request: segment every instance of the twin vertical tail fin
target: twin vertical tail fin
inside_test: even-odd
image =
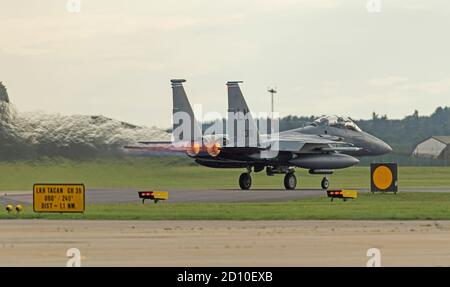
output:
[[[239,85],[243,81],[227,81],[228,95],[228,135],[230,139],[230,143],[237,147],[246,146],[258,147],[260,143],[259,131],[256,123],[244,98]]]
[[[199,124],[196,120],[191,106],[187,97],[187,95],[182,84],[187,81],[183,79],[173,79],[171,80],[173,95],[173,128],[172,133],[174,142],[182,142],[197,143],[201,145],[202,139],[202,132]]]
[[[227,81],[228,93],[228,129],[229,145],[236,147],[260,147],[260,137],[257,123],[254,119],[246,102],[241,91],[238,81]],[[174,143],[188,143],[202,146],[204,144],[201,127],[195,118],[194,113],[187,97],[183,84],[187,80],[181,79],[171,79],[173,94],[173,128],[172,133]]]

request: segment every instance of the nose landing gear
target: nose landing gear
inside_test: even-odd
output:
[[[329,181],[327,177],[324,177],[321,182],[321,186],[323,190],[324,188],[326,191],[329,187]]]

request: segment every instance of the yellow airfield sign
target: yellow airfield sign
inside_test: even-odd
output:
[[[81,213],[85,211],[85,186],[82,184],[35,184],[33,187],[33,208],[34,212],[47,212],[70,213]]]

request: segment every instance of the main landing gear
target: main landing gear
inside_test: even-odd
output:
[[[296,169],[289,167],[274,167],[268,166],[270,167],[266,167],[266,172],[268,176],[272,176],[276,174],[284,174],[284,186],[286,190],[295,190],[297,183],[297,179],[294,173]],[[250,190],[252,183],[252,176],[251,178],[252,167],[248,167],[246,172],[241,174],[239,178],[239,185],[242,190]],[[310,170],[310,174],[320,174],[324,175],[324,176],[321,182],[321,188],[327,191],[330,185],[329,180],[326,175],[332,174],[333,170]],[[255,173],[264,170],[260,167],[254,169]]]
[[[251,174],[250,173],[252,172],[252,168],[251,167],[247,167],[247,172],[241,174],[239,178],[239,185],[242,190],[248,190],[251,188],[252,182]]]
[[[297,183],[297,179],[294,173],[296,169],[289,167],[267,167],[266,169],[266,173],[268,176],[272,176],[276,174],[285,174],[284,181],[284,186],[286,190],[294,190],[296,187]]]
[[[242,173],[239,178],[239,185],[242,190],[246,190],[250,189],[252,183],[252,179],[250,173],[248,172],[244,173]]]
[[[272,176],[276,174],[285,174],[284,181],[284,186],[286,190],[294,190],[296,187],[297,183],[297,179],[294,173],[296,171],[292,168],[286,167],[267,167],[266,171],[268,176]],[[248,190],[251,188],[252,182],[251,174],[250,174],[252,170],[251,168],[247,168],[247,172],[241,174],[239,178],[239,185],[242,190]],[[257,171],[262,171],[260,170],[254,170]]]
[[[296,188],[297,180],[295,174],[292,172],[288,173],[287,173],[284,178],[284,185],[287,191],[288,190],[294,190]]]

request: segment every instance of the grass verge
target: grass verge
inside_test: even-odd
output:
[[[131,158],[82,161],[76,161],[64,159],[47,159],[36,161],[0,162],[0,190],[8,191],[19,190],[31,190],[34,183],[40,182],[49,183],[83,183],[89,188],[107,188],[182,189],[207,189],[238,188],[238,178],[243,169],[211,169],[193,164],[191,160],[183,157]],[[399,167],[399,187],[450,187],[450,167]],[[370,170],[368,166],[360,166],[336,171],[330,178],[331,182],[331,188],[369,188],[370,180]],[[282,175],[269,177],[264,172],[252,174],[253,178],[253,188],[284,188]],[[307,170],[297,169],[298,188],[319,188],[322,176],[308,174]]]
[[[378,194],[362,193],[357,199],[348,201],[336,200],[332,202],[325,196],[286,202],[254,203],[179,203],[161,202],[157,204],[149,203],[144,204],[88,205],[85,214],[37,214],[33,213],[31,206],[27,206],[22,214],[7,214],[4,210],[0,215],[0,219],[33,219],[37,218],[46,219],[136,220],[450,220],[450,193],[416,193]]]

